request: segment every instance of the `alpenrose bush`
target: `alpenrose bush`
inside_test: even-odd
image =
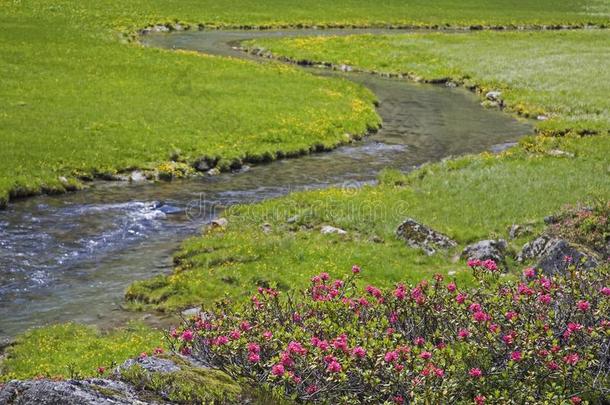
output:
[[[414,286],[401,284],[387,291],[369,285],[361,291],[355,282],[360,270],[356,265],[347,280],[333,280],[326,272],[314,277],[309,288],[296,296],[261,287],[247,305],[237,306],[222,301],[213,311],[203,313],[170,332],[175,348],[212,367],[219,368],[235,378],[244,379],[301,402],[346,403],[474,403],[478,404],[515,403],[601,403],[610,396],[610,298],[609,269],[608,265],[589,271],[581,271],[575,263],[565,275],[550,278],[526,268],[520,282],[502,282],[494,262],[469,262],[479,283],[476,288],[465,290],[437,275],[432,282],[423,281]]]

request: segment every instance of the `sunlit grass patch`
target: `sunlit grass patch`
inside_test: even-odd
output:
[[[135,324],[104,334],[91,327],[70,323],[33,329],[18,337],[15,343],[8,348],[4,358],[0,364],[0,381],[7,381],[13,379],[30,379],[35,377],[58,378],[84,378],[98,375],[100,366],[108,369],[132,357],[137,357],[143,352],[149,352],[158,347],[165,347],[165,342],[162,333],[150,329],[144,326]]]

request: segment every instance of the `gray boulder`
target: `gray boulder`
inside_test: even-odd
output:
[[[507,268],[505,256],[508,245],[506,241],[502,239],[497,240],[483,240],[467,246],[462,252],[461,258],[468,260],[480,260],[482,261],[491,259],[499,266],[504,268],[506,270]]]
[[[518,262],[523,262],[529,260],[537,260],[535,267],[541,270],[544,274],[549,275],[564,273],[571,264],[576,264],[581,268],[588,269],[596,267],[599,263],[599,258],[593,253],[583,247],[569,242],[563,239],[554,237],[547,235],[543,235],[524,245],[518,257]]]
[[[457,246],[457,243],[447,236],[424,225],[411,218],[408,218],[400,224],[396,231],[397,238],[406,242],[409,247],[418,248],[424,251],[428,255],[434,255],[438,249],[449,249]]]
[[[133,388],[123,382],[105,379],[90,379],[79,381],[74,380],[60,381],[36,380],[24,381],[10,381],[0,389],[0,404],[13,404],[17,405],[24,404],[51,405],[93,405],[140,404],[151,403],[141,401],[137,396]]]
[[[149,357],[130,359],[126,361],[121,365],[117,368],[117,372],[121,372],[122,370],[126,370],[132,367],[137,365],[141,367],[142,369],[151,373],[168,373],[180,371],[181,368],[172,361],[168,359],[165,359],[156,357],[148,356]]]

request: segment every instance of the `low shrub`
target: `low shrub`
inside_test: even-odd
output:
[[[470,261],[478,285],[464,290],[452,282],[446,283],[440,275],[416,285],[397,284],[393,289],[383,290],[370,285],[362,290],[355,283],[360,269],[354,265],[353,274],[343,280],[333,280],[325,273],[312,277],[310,288],[293,295],[261,287],[248,304],[237,306],[225,300],[170,332],[174,348],[230,375],[262,386],[280,396],[303,402],[346,403],[520,403],[600,403],[610,394],[610,274],[608,265],[583,272],[575,262],[566,274],[550,277],[527,268],[519,281],[503,281],[494,262]]]

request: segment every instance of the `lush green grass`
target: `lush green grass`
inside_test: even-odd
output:
[[[65,378],[78,377],[89,377],[97,375],[99,366],[109,368],[114,364],[122,362],[143,352],[149,352],[155,348],[165,346],[165,340],[160,332],[153,331],[143,326],[134,325],[106,334],[102,334],[90,327],[73,324],[61,324],[38,329],[33,329],[20,336],[12,346],[5,352],[6,357],[0,364],[0,382],[15,379],[27,379],[40,376]]]
[[[380,4],[362,0],[327,1],[316,0],[298,4],[287,0],[219,2],[208,0],[167,1],[67,0],[20,1],[2,0],[1,6],[0,61],[0,143],[0,207],[12,196],[27,195],[41,191],[53,192],[76,187],[75,178],[111,174],[118,170],[134,168],[153,168],[172,157],[189,162],[201,156],[224,157],[224,168],[235,158],[273,158],[276,152],[291,153],[303,152],[316,145],[332,146],[345,140],[344,133],[361,133],[376,123],[369,94],[352,84],[315,78],[286,68],[257,66],[242,62],[148,49],[121,43],[122,35],[152,23],[178,21],[226,26],[329,25],[383,25],[387,23],[413,25],[558,25],[609,24],[610,6],[602,1],[526,1],[440,0],[435,2],[392,0]]]
[[[408,175],[390,172],[384,174],[382,185],[366,187],[360,191],[333,189],[301,193],[255,205],[236,207],[228,211],[229,226],[226,231],[215,231],[188,241],[178,256],[180,263],[173,274],[133,284],[126,294],[135,309],[139,307],[172,310],[221,298],[226,294],[235,298],[246,298],[257,285],[275,284],[285,290],[302,285],[315,273],[327,271],[335,276],[344,275],[354,263],[363,266],[363,281],[388,286],[399,280],[417,281],[438,271],[444,274],[457,269],[455,277],[466,282],[470,279],[463,263],[454,263],[452,258],[466,243],[489,237],[507,237],[507,229],[511,224],[533,222],[540,227],[543,217],[559,209],[565,204],[597,197],[610,198],[610,181],[607,164],[607,152],[610,148],[610,136],[604,135],[599,137],[527,138],[520,146],[499,156],[493,155],[471,156],[426,166]],[[396,240],[394,230],[407,215],[413,217],[456,239],[460,245],[454,252],[428,257]],[[320,225],[333,225],[349,231],[347,236],[320,235]],[[575,154],[574,158],[549,156],[548,151],[559,149]],[[274,230],[266,235],[260,226],[267,221]],[[513,242],[512,248],[516,250],[524,243],[522,239]],[[285,223],[295,215],[300,217],[296,224]]]
[[[345,64],[369,71],[407,74],[429,80],[451,79],[469,86],[478,86],[484,94],[490,90],[500,90],[509,109],[533,117],[544,114],[553,118],[538,125],[542,131],[563,132],[568,130],[606,132],[610,129],[610,70],[606,68],[610,57],[610,30],[596,30],[592,31],[532,32],[479,32],[460,35],[435,33],[375,36],[325,37],[273,40],[256,40],[248,45],[264,48],[275,54],[289,57],[296,60],[322,61],[337,64]]]
[[[59,176],[89,175],[112,173],[116,170],[139,167],[152,168],[171,158],[188,162],[203,156],[224,158],[223,166],[237,159],[274,159],[278,153],[291,154],[305,153],[312,147],[331,147],[348,140],[346,134],[360,135],[377,125],[378,119],[372,105],[372,93],[347,81],[318,78],[282,65],[266,66],[241,61],[183,53],[176,53],[121,44],[98,33],[82,33],[80,29],[97,29],[93,26],[73,24],[71,15],[51,13],[47,16],[12,16],[4,14],[0,18],[4,28],[0,37],[2,92],[3,102],[0,109],[0,200],[12,191],[14,195],[31,194],[39,189],[62,190]]]

